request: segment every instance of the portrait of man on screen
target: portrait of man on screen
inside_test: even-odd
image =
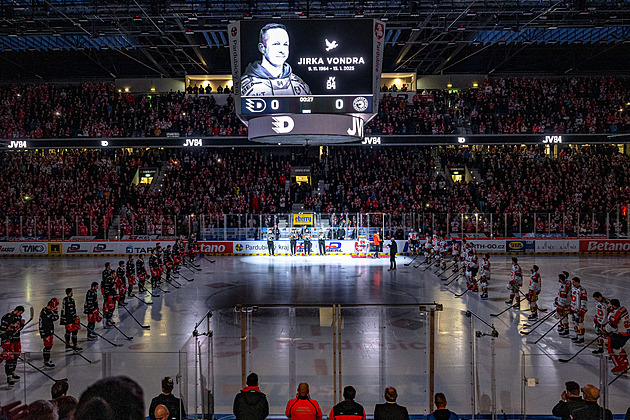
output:
[[[259,36],[258,49],[262,55],[262,59],[249,63],[241,79],[241,96],[268,96],[291,95],[310,95],[311,91],[308,85],[298,76],[294,74],[292,68],[286,61],[289,56],[289,35],[285,26],[278,23],[271,23],[264,26],[260,31]]]

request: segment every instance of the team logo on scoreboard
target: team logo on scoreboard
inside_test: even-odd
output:
[[[262,99],[257,98],[253,98],[253,99],[249,98],[245,99],[245,108],[249,111],[254,113],[263,112],[266,108],[266,102]]]
[[[368,107],[368,100],[364,97],[358,97],[354,99],[353,104],[353,108],[358,112],[364,112]]]
[[[295,125],[294,121],[291,117],[287,116],[280,116],[276,117],[272,117],[272,127],[273,131],[279,134],[284,134],[288,133],[292,131]]]

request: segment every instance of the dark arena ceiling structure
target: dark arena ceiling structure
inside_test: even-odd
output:
[[[384,72],[415,72],[421,75],[467,73],[516,75],[523,74],[563,75],[580,74],[630,74],[630,0],[560,0],[484,0],[356,1],[160,0],[0,0],[0,77],[3,82],[34,80],[78,80],[130,77],[181,77],[187,74],[230,74],[226,27],[231,20],[252,19],[282,20],[289,19],[379,18],[387,23]]]

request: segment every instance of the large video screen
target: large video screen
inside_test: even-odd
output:
[[[333,19],[309,20],[274,20],[235,21],[229,25],[230,44],[235,95],[237,96],[237,112],[247,119],[262,114],[293,113],[335,113],[372,114],[375,109],[375,94],[379,89],[383,45],[385,28],[383,23],[372,19],[337,20]]]

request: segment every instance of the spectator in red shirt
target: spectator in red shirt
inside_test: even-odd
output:
[[[288,401],[285,411],[285,416],[291,420],[320,420],[324,417],[322,411],[317,401],[310,398],[309,391],[309,387],[308,383],[303,382],[298,385],[296,397]]]

